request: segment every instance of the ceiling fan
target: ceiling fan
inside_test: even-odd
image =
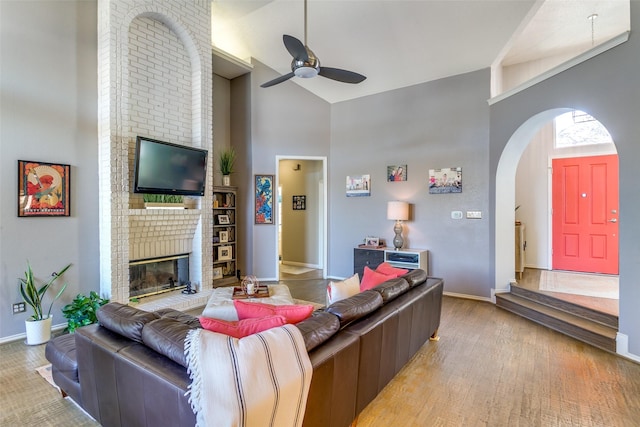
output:
[[[320,61],[307,45],[307,0],[304,0],[304,44],[295,37],[288,35],[283,35],[283,40],[285,47],[293,58],[291,65],[291,72],[272,80],[262,84],[261,87],[266,88],[283,82],[295,76],[303,78],[311,78],[318,75],[341,82],[355,84],[363,81],[367,78],[360,74],[354,72],[341,69],[320,66]]]

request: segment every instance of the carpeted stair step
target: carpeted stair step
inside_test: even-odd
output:
[[[582,306],[545,294],[527,289],[520,286],[511,286],[511,294],[519,296],[581,317],[618,330],[618,317],[614,315],[595,310]]]
[[[604,350],[612,352],[616,352],[616,342],[617,328],[613,328],[580,316],[512,293],[496,294],[496,302],[497,306],[564,334]]]

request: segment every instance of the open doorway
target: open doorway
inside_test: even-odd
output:
[[[577,159],[617,157],[615,145],[606,131],[609,140],[597,143],[558,145],[557,127],[554,123],[555,118],[568,114],[578,121],[585,120],[585,114],[565,109],[544,111],[528,120],[511,138],[502,155],[497,173],[496,202],[496,284],[507,278],[511,284],[536,289],[576,304],[617,315],[618,311],[618,274],[596,274],[602,270],[594,269],[582,269],[589,273],[561,271],[554,263],[554,237],[559,235],[554,215],[559,213],[559,199],[553,184],[554,175],[553,164],[560,159]],[[507,271],[506,262],[511,266],[516,253],[509,253],[515,242],[514,221],[525,228],[526,234],[523,240],[525,261],[524,277],[515,281],[515,272]],[[608,222],[611,217],[603,215],[612,209],[617,212],[617,206],[601,208],[603,226],[616,243],[615,251],[617,256],[617,222]],[[590,193],[580,190],[575,196],[582,201],[589,199]],[[598,240],[588,236],[593,244],[586,249],[597,249]],[[508,181],[515,178],[512,190]],[[591,252],[597,256],[603,255]]]
[[[278,205],[277,212],[278,247],[277,268],[279,280],[305,280],[326,278],[326,234],[327,224],[326,157],[277,156]]]

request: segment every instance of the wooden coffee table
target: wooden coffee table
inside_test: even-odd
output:
[[[202,313],[202,316],[231,321],[238,321],[237,313],[232,299],[234,286],[223,287],[215,288],[212,293],[207,304]],[[242,301],[255,302],[276,305],[292,305],[294,302],[287,285],[268,285],[269,293],[269,297],[253,298],[242,299]]]

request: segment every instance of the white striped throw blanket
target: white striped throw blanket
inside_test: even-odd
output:
[[[185,352],[188,364],[188,371],[192,382],[187,393],[199,427],[293,427],[302,425],[312,374],[312,368],[301,333],[294,325],[285,325],[239,339],[202,329],[194,329],[188,333],[185,343]]]

